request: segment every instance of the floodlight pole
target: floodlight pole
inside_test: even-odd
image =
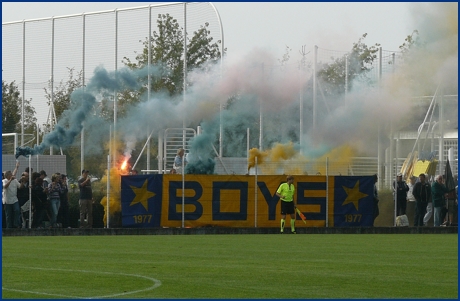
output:
[[[329,183],[328,170],[329,166],[328,157],[326,157],[326,227],[329,227],[329,208],[328,204],[329,188]]]
[[[258,175],[257,168],[258,170],[258,158],[259,157],[255,156],[255,190],[255,211],[255,228],[257,228],[257,207],[258,191],[257,187]]]
[[[314,47],[314,65],[313,84],[313,127],[312,127],[314,131],[316,128],[316,114],[317,90],[317,59],[318,47],[316,44]]]
[[[107,202],[106,207],[107,207],[106,211],[107,215],[106,227],[108,230],[109,226],[109,220],[110,214],[109,216],[110,198],[110,167],[111,169],[110,162],[110,151],[109,154],[107,157]]]
[[[219,26],[220,30],[221,40],[221,58],[220,62],[221,68],[221,80],[223,76],[223,66],[224,46],[224,37],[223,28],[219,12],[213,4],[209,2],[208,4],[213,8],[217,16]],[[222,143],[223,137],[223,128],[222,121],[223,123],[222,114],[223,109],[222,98],[220,101],[220,118],[219,139],[219,156],[222,157],[223,155],[223,141]]]
[[[85,41],[86,37],[85,32],[86,16],[83,12],[82,19],[82,86],[83,92],[85,89]],[[84,127],[84,123],[82,123],[81,138],[80,137],[81,143],[81,148],[80,152],[81,154],[80,163],[81,165],[80,170],[84,170],[84,131],[85,131]]]
[[[33,220],[32,209],[32,173],[30,172],[29,175],[29,213],[29,229],[31,229],[31,225]],[[30,154],[28,159],[29,167],[29,171],[30,171],[32,170],[31,165],[31,161],[32,155]],[[38,155],[37,156],[38,158]]]
[[[21,124],[21,146],[25,145],[24,144],[24,109],[25,89],[25,61],[25,44],[26,46],[25,37],[25,20],[23,20],[23,28],[22,26],[23,32],[22,34],[23,38],[23,52],[22,54],[23,56],[22,60],[23,64],[23,68],[22,73],[23,71],[22,90],[23,88],[22,97],[22,105]]]
[[[187,3],[184,3],[184,55],[183,86],[183,101],[185,106],[186,96],[186,88],[187,66],[187,25],[187,10],[186,12]],[[182,173],[181,171],[182,177],[182,228],[186,227],[185,226],[185,193],[185,168],[184,164],[185,158],[185,153],[182,159]],[[183,149],[185,149],[185,143],[186,135],[185,126],[186,122],[185,121],[186,111],[184,108],[183,113],[183,132],[182,139]]]
[[[262,98],[259,98],[259,111],[260,109],[259,116],[259,150],[262,151],[263,149],[263,103]],[[264,80],[264,63],[261,64],[262,72],[262,80]]]

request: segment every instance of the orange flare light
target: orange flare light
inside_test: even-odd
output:
[[[122,163],[121,168],[121,170],[125,170],[127,167],[128,159],[127,159]]]

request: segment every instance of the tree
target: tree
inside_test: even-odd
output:
[[[364,80],[367,80],[366,73],[372,69],[372,63],[377,57],[376,53],[380,44],[376,43],[375,45],[369,47],[363,42],[367,35],[366,33],[359,38],[358,42],[354,43],[350,52],[338,58],[333,59],[333,63],[325,63],[320,66],[320,69],[317,74],[323,85],[323,90],[326,95],[336,94],[342,94],[345,92],[346,84],[346,76],[347,78],[347,89],[350,90],[352,88],[354,80],[360,77]]]
[[[2,80],[2,128],[4,133],[21,132],[22,99],[18,87],[15,82],[8,83]],[[34,108],[31,104],[31,99],[24,99],[24,134],[33,134],[35,130],[37,120],[35,116],[36,113]]]
[[[288,46],[286,45],[285,53],[282,58],[283,59],[278,59],[279,63],[280,61],[281,66],[285,66],[289,60],[290,58],[290,52],[293,50]]]
[[[22,106],[24,102],[24,134],[29,134],[25,140],[24,138],[24,144],[29,146],[31,142],[33,142],[36,136],[36,123],[35,110],[31,105],[31,99],[23,99],[20,94],[20,92],[15,82],[8,83],[2,80],[2,125],[3,133],[21,133],[22,131],[21,124]],[[14,143],[6,143],[2,145],[2,153],[14,153]]]
[[[420,38],[418,30],[414,30],[412,33],[405,38],[405,42],[401,45],[399,46],[399,50],[400,49],[404,59],[407,59],[408,55],[409,55],[410,51],[416,48],[421,48],[425,46],[425,44]]]
[[[7,83],[2,79],[2,128],[4,133],[11,133],[16,132],[18,123],[20,125],[21,115],[21,106],[22,98],[20,97],[20,93],[17,86],[15,82]]]
[[[51,106],[51,101],[53,102],[54,112],[56,115],[56,120],[59,122],[65,111],[71,108],[71,95],[73,91],[83,86],[83,71],[75,72],[75,68],[67,68],[68,72],[68,76],[67,80],[61,80],[53,89],[54,91],[51,90],[51,82],[48,83],[48,88],[44,88],[45,96],[48,106]],[[76,147],[71,147],[63,149],[63,153],[66,157],[66,161],[68,169],[67,173],[78,176],[80,171],[80,149],[78,146],[78,141],[76,141],[77,145]],[[45,133],[53,130],[49,124],[43,125]]]
[[[59,120],[62,114],[65,110],[69,109],[71,102],[70,95],[74,90],[83,86],[83,80],[82,71],[79,71],[75,76],[74,73],[75,72],[74,68],[67,68],[69,75],[67,81],[61,80],[58,85],[54,89],[54,95],[52,95],[51,86],[51,81],[48,85],[48,88],[44,88],[45,93],[45,97],[47,101],[48,106],[50,106],[52,100],[53,102],[54,110],[56,115],[56,119]]]
[[[183,90],[183,80],[184,74],[183,70],[184,62],[183,56],[184,46],[183,28],[181,28],[177,20],[168,14],[159,14],[157,21],[158,31],[154,31],[151,39],[147,38],[143,43],[144,47],[141,53],[136,56],[136,62],[132,62],[129,58],[124,57],[123,62],[126,66],[134,70],[143,68],[148,65],[148,49],[151,44],[150,60],[151,64],[156,65],[159,69],[158,75],[152,77],[151,84],[151,90],[156,92],[163,91],[167,91],[171,96],[180,94]],[[199,68],[205,71],[209,63],[214,63],[218,61],[222,55],[219,49],[220,40],[213,44],[213,39],[210,35],[209,26],[207,22],[194,32],[192,38],[187,40],[187,71]],[[128,102],[139,101],[140,97],[135,97],[140,95],[147,90],[147,81],[143,79],[145,86],[135,95],[130,94],[125,98],[120,99],[121,103]]]

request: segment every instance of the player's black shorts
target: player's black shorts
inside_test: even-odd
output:
[[[282,215],[289,214],[293,214],[295,213],[294,208],[294,202],[292,201],[288,202],[284,201],[281,200],[281,213]]]

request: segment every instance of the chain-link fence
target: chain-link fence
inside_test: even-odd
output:
[[[219,42],[223,46],[223,36],[220,20],[216,10],[210,3],[170,3],[106,11],[86,13],[64,16],[4,23],[2,25],[2,79],[7,82],[15,81],[19,88],[22,97],[26,99],[32,99],[32,105],[35,109],[39,125],[47,122],[51,118],[50,107],[45,96],[44,88],[50,90],[69,78],[69,69],[82,73],[84,84],[88,83],[95,68],[102,65],[107,70],[115,70],[124,66],[122,61],[125,57],[134,62],[137,54],[141,53],[144,47],[143,43],[154,30],[158,32],[157,19],[159,14],[168,14],[176,19],[181,28],[185,28],[189,39],[194,31],[207,23],[213,42]]]
[[[48,123],[52,117],[52,110],[45,95],[45,89],[53,90],[68,79],[70,69],[81,73],[84,85],[89,82],[96,67],[101,65],[109,71],[124,67],[123,58],[133,60],[144,48],[143,43],[154,31],[158,31],[157,20],[159,14],[169,14],[178,21],[180,27],[185,28],[189,36],[206,23],[214,42],[220,41],[223,50],[224,45],[222,28],[218,13],[210,3],[171,3],[165,4],[87,13],[64,16],[4,23],[2,25],[2,79],[8,82],[15,81],[23,98],[32,100],[32,105],[35,109],[39,124]],[[344,59],[349,67],[349,51],[330,50],[317,47],[316,51],[302,50],[302,61],[298,64],[298,77],[311,80],[315,73],[315,69]],[[368,70],[361,80],[369,87],[375,87],[380,80],[393,73],[403,62],[402,52],[385,50],[380,48],[372,62],[365,65]],[[333,104],[327,99],[325,82],[317,81],[317,98],[314,111],[300,116],[299,137],[303,139],[307,125],[302,122],[316,118],[316,114],[325,116]],[[337,170],[334,174],[368,174],[377,172],[379,164],[374,162],[377,158],[357,158]],[[215,166],[226,173],[225,169],[232,170],[237,174],[242,174],[247,168],[247,162],[239,163],[230,168],[219,159]],[[300,112],[308,110],[302,109],[303,99],[312,98],[312,91],[307,88],[303,93],[299,91]],[[279,66],[265,66],[264,72],[267,76],[274,71],[285,67],[282,62]],[[30,146],[38,142],[36,137],[21,136],[25,144]],[[12,149],[13,137],[7,137],[2,146],[4,150]],[[345,71],[345,83],[341,88],[347,91],[350,79]],[[456,139],[452,145],[455,149],[454,158],[457,158],[458,144]],[[300,167],[300,172],[316,173],[315,168],[304,170]],[[447,156],[447,149],[452,146],[450,141],[442,155]],[[274,172],[286,172],[273,167]],[[332,101],[345,101],[345,99],[336,98]],[[389,158],[398,162],[402,159]],[[265,134],[260,130],[260,137]],[[380,166],[385,166],[381,161]]]
[[[26,168],[30,166],[33,172],[39,172],[44,169],[50,179],[54,173],[67,174],[66,163],[66,156],[56,155],[43,155],[31,156],[29,162],[29,157],[25,157],[21,156],[16,160],[14,155],[2,155],[2,172],[10,170],[12,172],[15,168],[17,160],[19,163],[19,167],[17,173],[17,178],[20,178],[21,173],[25,171]]]

